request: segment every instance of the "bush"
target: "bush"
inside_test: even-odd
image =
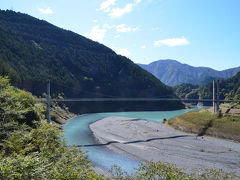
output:
[[[0,76],[0,155],[0,180],[11,179],[95,179],[100,179],[103,177],[98,175],[91,169],[91,165],[87,158],[86,154],[76,147],[67,147],[63,139],[62,132],[54,125],[47,123],[44,116],[45,110],[44,105],[36,102],[35,98],[29,93],[25,91],[19,90],[10,85],[8,78]]]
[[[167,121],[167,119],[165,117],[163,120],[163,123],[166,123]]]
[[[112,179],[119,180],[239,180],[240,178],[240,177],[239,177],[232,173],[226,173],[221,170],[207,169],[202,169],[193,171],[191,174],[187,174],[182,171],[185,169],[177,168],[176,165],[172,165],[167,163],[158,162],[154,162],[150,161],[152,162],[147,162],[140,165],[140,166],[135,174],[131,176],[124,172],[122,172],[121,168],[120,168],[116,166],[112,169],[113,175]]]
[[[57,129],[54,125],[48,124],[44,121],[36,123],[36,128],[30,130],[30,132],[25,131],[25,133],[21,135],[21,131],[17,131],[14,135],[9,137],[2,146],[2,151],[0,155],[0,177],[3,179],[88,179],[89,177],[98,176],[90,169],[91,165],[87,158],[86,154],[76,147],[66,147],[66,143],[60,139],[62,139],[62,135],[61,131]]]

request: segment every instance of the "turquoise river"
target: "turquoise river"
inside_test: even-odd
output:
[[[198,110],[200,108],[195,108],[191,109],[188,109],[172,111],[165,111],[129,112],[104,113],[87,114],[78,116],[73,118],[69,119],[66,124],[63,125],[64,132],[64,136],[66,140],[68,145],[72,145],[74,144],[79,146],[88,145],[93,145],[98,143],[94,137],[89,127],[90,124],[107,117],[114,116],[128,117],[135,118],[144,119],[148,121],[162,122],[164,118],[169,119],[180,115],[190,111]],[[82,150],[87,151],[88,157],[91,162],[95,165],[100,167],[106,170],[110,170],[113,165],[117,165],[121,167],[125,171],[129,173],[133,173],[134,169],[138,167],[139,162],[137,161],[116,153],[109,150],[103,146],[89,146],[87,147],[82,147]]]

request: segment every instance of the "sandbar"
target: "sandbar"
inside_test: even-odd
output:
[[[158,122],[149,122],[145,120],[122,117],[108,117],[90,124],[90,128],[100,145],[104,145],[111,150],[137,160],[140,162],[149,161],[159,161],[174,164],[180,168],[184,168],[186,172],[190,172],[194,169],[203,169],[208,168],[221,169],[226,172],[233,172],[240,176],[240,143],[209,137],[199,137],[195,135],[181,132],[166,126],[165,124]]]

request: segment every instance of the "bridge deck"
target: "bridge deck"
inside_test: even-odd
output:
[[[176,101],[193,102],[213,102],[213,99],[186,99],[168,98],[69,98],[65,99],[51,99],[51,101],[56,102],[103,102],[103,101],[107,102],[112,101],[110,102],[119,101]],[[218,100],[218,102],[240,102],[240,100]],[[47,100],[43,99],[44,100],[39,99],[38,101],[43,102],[47,102]],[[217,102],[217,100],[214,101]]]

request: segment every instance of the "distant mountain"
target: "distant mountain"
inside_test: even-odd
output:
[[[75,33],[57,27],[45,21],[37,19],[28,15],[11,11],[4,11],[0,10],[0,74],[9,76],[13,84],[18,87],[29,91],[36,95],[42,95],[46,90],[46,81],[51,80],[51,89],[52,95],[60,93],[64,93],[66,97],[139,97],[157,97],[162,96],[175,97],[172,89],[161,82],[151,74],[141,68],[125,57],[118,55],[109,48]],[[174,109],[183,107],[181,103],[155,103],[132,102],[115,104],[110,102],[108,103],[91,103],[93,104],[81,103],[75,104],[74,107],[78,107],[77,112],[115,111],[130,110],[138,110],[143,109],[148,110],[161,107],[164,109]]]
[[[210,68],[204,67],[195,67],[185,64],[183,64],[175,60],[172,60],[169,59],[165,60],[161,60],[153,62],[147,65],[143,64],[137,64],[141,67],[151,73],[164,83],[170,86],[174,86],[185,83],[192,84],[197,84],[200,80],[200,84],[206,84],[207,80],[211,80],[217,78],[225,79],[230,78],[237,74],[239,71],[240,73],[240,67],[228,69],[227,70],[219,71]],[[202,79],[205,82],[201,82]],[[212,77],[210,78],[205,78],[207,77]]]
[[[214,80],[224,80],[224,78],[216,77],[206,76],[198,80],[195,84],[199,86],[203,86],[209,83],[210,82],[212,82]]]

